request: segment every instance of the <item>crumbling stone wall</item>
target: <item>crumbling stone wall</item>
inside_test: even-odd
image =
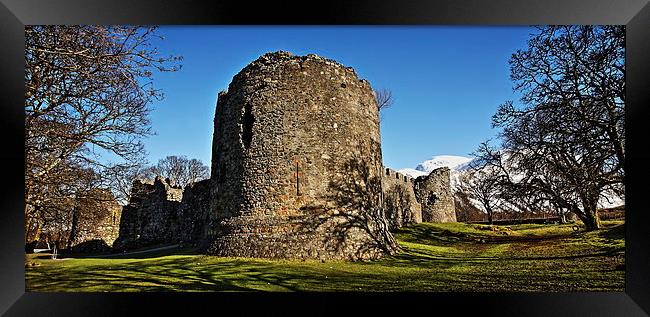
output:
[[[378,112],[374,94],[368,82],[358,78],[353,69],[316,55],[296,56],[286,52],[264,54],[236,75],[226,91],[219,94],[214,123],[212,174],[211,226],[208,232],[211,242],[208,252],[215,255],[266,257],[338,259],[368,259],[394,252],[398,246],[388,230],[381,199],[382,166]]]
[[[176,242],[187,244],[199,244],[205,236],[209,218],[210,204],[210,179],[206,179],[190,185],[184,188],[181,203],[178,210],[177,219],[178,229],[174,230],[178,233],[172,238]]]
[[[77,199],[74,207],[69,245],[74,252],[100,252],[108,250],[118,236],[120,219],[122,208],[111,193],[107,190],[96,190],[88,195]]]
[[[422,221],[427,222],[456,222],[455,208],[453,195],[450,183],[450,171],[448,167],[442,167],[432,171],[429,175],[416,178],[414,187],[416,196],[421,205],[422,213]]]
[[[386,167],[382,182],[384,197],[384,205],[386,209],[386,214],[390,230],[396,229],[413,224],[422,222],[422,213],[420,204],[417,200],[414,190],[414,179]]]
[[[180,187],[170,185],[170,180],[158,177],[152,182],[145,180],[138,180],[134,181],[131,192],[131,197],[128,205],[124,206],[121,219],[119,236],[113,247],[117,249],[128,249],[173,241],[177,219],[177,214],[181,203],[183,191]]]
[[[123,215],[121,220],[119,237],[114,244],[114,248],[118,250],[130,249],[157,244],[168,243],[199,244],[205,236],[210,203],[210,179],[205,180],[189,185],[183,189],[179,186],[171,185],[174,181],[157,177],[154,181],[136,180],[132,187],[131,198],[128,205],[124,207]]]

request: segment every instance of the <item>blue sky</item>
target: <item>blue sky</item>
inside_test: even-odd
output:
[[[166,26],[158,31],[165,39],[156,43],[161,52],[184,56],[182,69],[178,72],[157,74],[155,78],[156,86],[164,91],[165,99],[154,104],[151,116],[152,128],[157,134],[144,140],[151,164],[168,155],[185,155],[191,158],[198,158],[208,165],[210,161],[214,111],[218,92],[226,88],[233,76],[249,63],[268,51],[286,50],[300,56],[312,53],[336,60],[346,66],[351,66],[376,89],[387,88],[392,91],[395,102],[394,106],[382,113],[381,131],[384,165],[397,169],[412,167],[435,155],[455,155],[468,156],[481,141],[494,136],[496,132],[490,127],[490,119],[499,104],[507,100],[518,100],[509,77],[508,58],[518,49],[524,48],[529,34],[535,32],[531,28],[515,26],[497,27],[469,27],[447,26],[398,27],[378,26],[358,27],[300,27]]]

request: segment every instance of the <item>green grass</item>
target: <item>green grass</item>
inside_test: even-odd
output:
[[[624,223],[620,221],[604,221],[605,229],[593,232],[574,232],[571,225],[540,225],[530,224],[495,227],[509,234],[497,231],[476,229],[482,226],[458,223],[442,224],[423,223],[400,231],[395,234],[403,251],[397,255],[367,262],[279,260],[215,257],[168,251],[135,258],[71,258],[63,260],[53,260],[29,254],[27,261],[37,264],[26,268],[27,291],[71,291],[80,292],[129,291],[559,291],[624,291]]]

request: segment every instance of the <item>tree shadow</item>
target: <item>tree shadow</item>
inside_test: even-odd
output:
[[[386,254],[394,254],[399,251],[399,246],[390,231],[382,201],[381,170],[373,171],[367,160],[361,157],[353,157],[344,163],[336,178],[331,179],[328,184],[328,193],[324,197],[325,203],[316,203],[302,207],[301,210],[306,216],[299,226],[300,230],[312,232],[323,229],[326,233],[328,247],[333,247],[336,252],[349,252],[352,245],[351,259],[374,259]]]
[[[529,252],[518,252],[504,257],[472,252],[455,254],[442,250],[403,246],[402,252],[373,261],[345,264],[320,263],[316,261],[259,260],[255,259],[203,256],[178,256],[140,260],[133,258],[123,261],[101,261],[81,262],[77,265],[45,265],[26,269],[27,291],[342,291],[402,291],[406,290],[429,291],[453,291],[457,290],[484,291],[506,290],[529,291],[618,290],[624,286],[619,267],[624,260],[602,247],[595,248],[584,254],[574,249],[566,249],[566,255],[562,247],[551,255],[534,248]],[[591,285],[590,278],[597,278],[599,285]],[[464,242],[448,242],[452,248]],[[559,243],[563,241],[546,240],[548,244]]]
[[[439,228],[424,226],[412,226],[414,227],[402,228],[394,231],[395,234],[399,234],[403,236],[405,241],[409,242],[434,245],[447,246],[461,242],[476,243],[481,239],[485,239],[486,235],[476,234],[472,234],[461,232],[453,232],[449,230]],[[483,241],[487,243],[489,241],[485,240]]]
[[[401,183],[397,183],[386,190],[384,197],[384,204],[389,227],[389,230],[393,231],[408,225],[414,224],[418,221],[414,214],[418,210],[413,206],[418,203],[414,201],[416,197],[410,195],[405,184]],[[388,186],[386,183],[384,186]]]
[[[106,265],[89,270],[87,266],[79,267],[48,267],[39,273],[31,272],[27,279],[27,291],[146,291],[288,291],[309,291],[301,285],[318,285],[321,290],[337,290],[347,287],[347,283],[351,281],[368,285],[375,283],[371,274],[357,274],[341,271],[324,272],[317,267],[292,265],[290,270],[284,269],[281,263],[274,261],[257,261],[249,259],[221,258],[215,263],[214,259],[206,259],[202,257],[188,257],[190,258],[159,259]],[[332,284],[323,283],[329,277]],[[209,263],[202,263],[204,259]]]
[[[624,239],[625,239],[625,223],[622,224],[613,226],[614,227],[610,228],[605,227],[605,230],[600,230],[598,233],[599,236],[605,239],[611,240]]]

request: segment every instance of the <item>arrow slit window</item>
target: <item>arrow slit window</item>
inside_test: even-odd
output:
[[[252,113],[252,107],[249,103],[244,106],[244,112],[242,118],[242,130],[241,139],[243,144],[246,149],[249,149],[252,141],[253,128],[253,124],[255,119]]]

